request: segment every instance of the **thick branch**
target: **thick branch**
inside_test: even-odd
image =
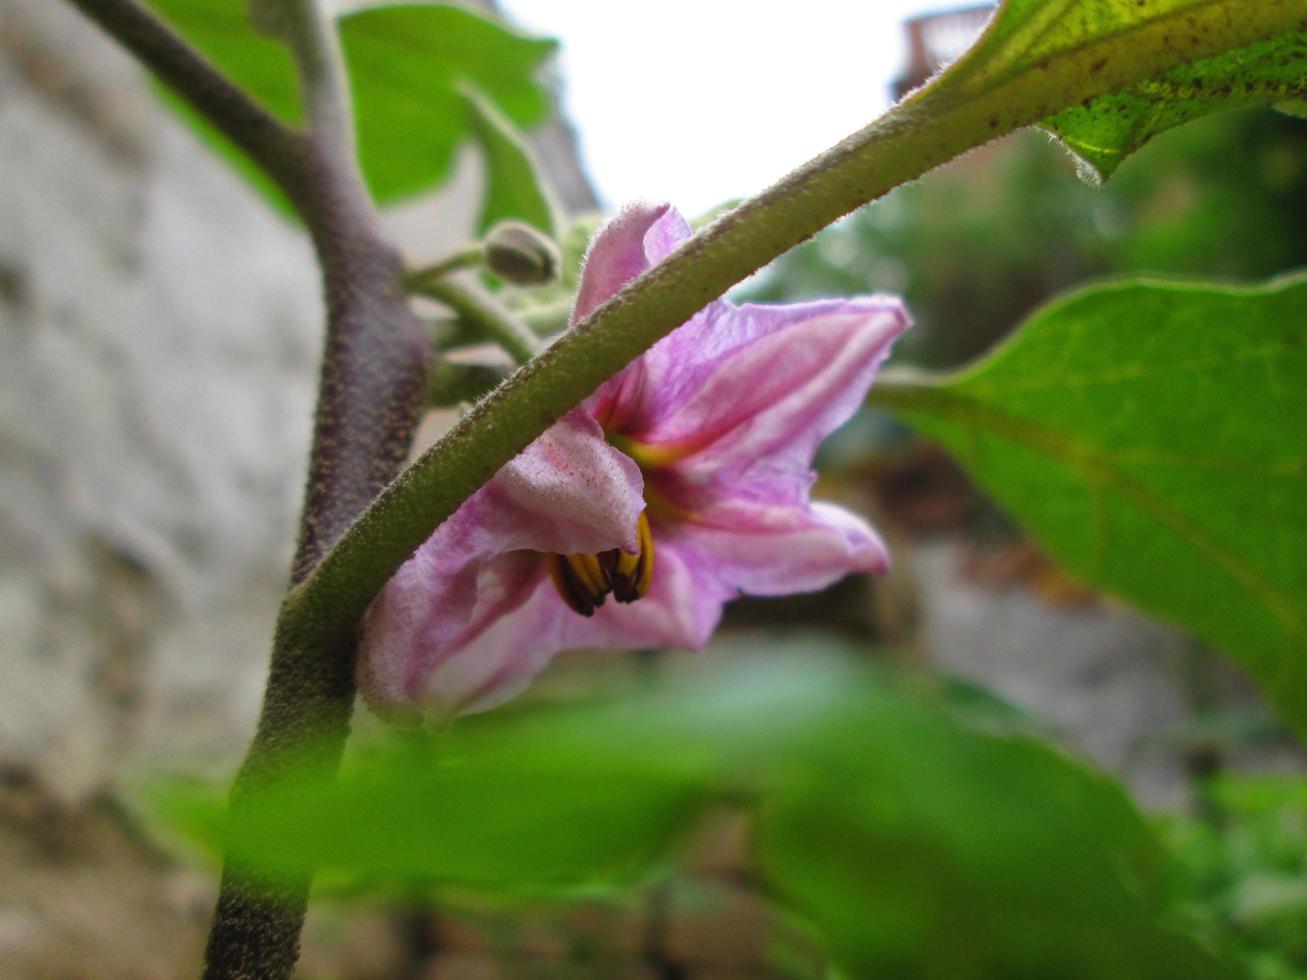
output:
[[[196,109],[209,122],[265,171],[298,208],[304,137],[269,114],[154,15],[133,0],[69,0]]]
[[[265,171],[289,197],[309,228],[321,263],[327,307],[327,334],[308,483],[292,580],[299,583],[403,465],[426,394],[429,342],[408,305],[399,256],[384,242],[354,157],[351,111],[334,25],[311,0],[268,0],[296,56],[308,124],[307,133],[296,132],[272,117],[135,0],[71,0],[170,86]],[[239,822],[249,790],[275,782],[292,764],[302,768],[307,755],[325,778],[335,773],[344,744],[354,697],[354,643],[347,631],[322,642],[307,642],[278,629],[259,726],[232,793],[232,819]],[[256,869],[227,863],[206,954],[206,978],[277,978],[289,976],[296,960],[312,869],[291,878],[270,878]]]
[[[328,322],[309,474],[291,582],[300,582],[403,465],[425,400],[430,346],[425,331],[409,309],[400,258],[383,240],[354,156],[350,105],[333,24],[308,0],[290,0],[279,10],[286,15],[287,39],[295,51],[309,126],[300,199],[322,268]],[[321,643],[278,630],[258,728],[233,790],[230,816],[238,824],[248,795],[294,769],[302,776],[306,757],[322,778],[333,778],[345,743],[354,699],[354,641],[348,631]],[[294,967],[313,868],[293,878],[275,879],[228,861],[206,952],[206,978],[286,978]]]

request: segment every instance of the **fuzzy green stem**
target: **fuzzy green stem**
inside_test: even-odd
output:
[[[967,59],[873,123],[702,230],[667,259],[632,282],[481,402],[435,445],[386,488],[309,577],[290,593],[282,610],[282,627],[305,635],[330,636],[352,628],[378,590],[421,542],[504,464],[600,384],[728,288],[843,215],[976,146],[1106,92],[1122,89],[1186,62],[1275,33],[1307,27],[1307,13],[1301,4],[1280,4],[1251,19],[1238,1],[1212,2],[1072,46],[1031,65],[977,72]]]
[[[445,278],[434,278],[424,281],[420,286],[410,286],[416,291],[447,306],[463,320],[486,338],[499,344],[519,364],[524,364],[533,358],[539,350],[539,341],[534,332],[489,295]]]
[[[451,254],[429,265],[411,272],[405,278],[406,287],[413,292],[422,292],[429,284],[440,281],[452,273],[470,268],[474,268],[484,264],[486,255],[484,246],[479,243]]]

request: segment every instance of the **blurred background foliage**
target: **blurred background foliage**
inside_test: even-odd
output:
[[[1250,973],[1259,980],[1287,980],[1307,975],[1307,783],[1300,778],[1223,776],[1204,783],[1197,819],[1161,819],[1165,839],[1187,872],[1190,895],[1181,915],[1189,928],[1240,949]]]
[[[1235,976],[1238,970],[1167,923],[1177,906],[1172,862],[1119,786],[1025,731],[1018,712],[926,675],[867,666],[865,650],[829,634],[807,632],[769,639],[757,634],[717,644],[705,666],[576,701],[512,708],[465,720],[439,735],[360,740],[340,785],[321,784],[309,772],[256,798],[238,826],[223,834],[220,797],[179,784],[156,790],[153,806],[191,837],[276,873],[313,861],[323,869],[325,890],[456,901],[525,903],[631,893],[640,884],[673,880],[688,840],[716,814],[738,815],[750,857],[749,881],[791,921],[791,938],[814,955],[830,954],[855,976],[968,978],[1030,976],[1149,978]]]
[[[1208,116],[1156,137],[1142,154],[1125,163],[1104,186],[1093,186],[1074,178],[1074,164],[1067,152],[1039,131],[1025,131],[974,152],[870,205],[777,260],[741,295],[767,302],[878,291],[904,295],[917,323],[896,348],[896,360],[933,368],[956,368],[989,348],[1044,301],[1068,287],[1109,275],[1142,274],[1237,281],[1269,277],[1307,264],[1307,128],[1300,119],[1267,110],[1240,110]]]

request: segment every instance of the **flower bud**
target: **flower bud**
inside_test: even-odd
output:
[[[539,285],[550,282],[557,278],[561,261],[559,250],[552,240],[528,225],[514,221],[505,221],[493,226],[484,240],[486,266],[491,273],[509,283],[526,286]]]

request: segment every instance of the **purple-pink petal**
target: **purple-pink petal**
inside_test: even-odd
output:
[[[666,204],[639,203],[627,206],[598,232],[586,258],[572,319],[574,323],[588,315],[632,279],[671,255],[693,232],[681,214]],[[721,299],[715,300],[599,388],[585,403],[587,410],[608,428],[620,431],[642,425],[644,420],[675,399],[674,387],[683,383],[679,360],[685,353],[683,342],[674,338],[692,335],[700,342],[717,343],[726,337],[715,329],[718,320],[734,307]]]
[[[523,563],[504,563],[493,573],[499,584],[483,589],[471,622],[449,645],[448,650],[412,695],[428,717],[441,718],[486,710],[518,694],[559,652],[582,649],[624,650],[670,646],[699,650],[707,641],[720,618],[722,603],[731,597],[695,553],[683,553],[671,542],[657,552],[657,570],[651,592],[633,604],[620,604],[609,600],[589,618],[579,616],[562,602],[539,562],[531,569]]]
[[[776,596],[820,590],[853,572],[884,572],[889,566],[888,552],[882,540],[864,519],[836,505],[818,501],[804,506],[768,505],[741,498],[672,530],[676,547],[691,555],[712,572],[721,592],[734,595]]]
[[[475,609],[492,601],[500,613],[510,609],[501,592],[524,602],[528,595],[519,587],[515,593],[493,575],[487,579],[487,567],[511,552],[591,553],[617,548],[637,548],[637,521],[644,507],[642,475],[630,459],[605,442],[599,425],[578,411],[560,421],[503,468],[424,542],[375,599],[362,622],[359,667],[359,687],[374,709],[397,718],[413,718],[413,698],[455,638],[473,618]]]
[[[704,510],[720,492],[777,504],[804,505],[812,479],[811,464],[819,443],[858,409],[892,343],[909,322],[904,310],[896,300],[873,297],[867,299],[827,301],[782,307],[747,306],[735,311],[753,337],[711,360],[700,361],[697,386],[648,428],[628,434],[633,440],[663,450],[674,459],[658,487],[681,506]]]
[[[669,205],[638,202],[626,206],[599,230],[586,255],[572,317],[573,324],[584,318],[605,301],[613,296],[628,282],[665,258],[691,234],[691,230],[681,215]]]

